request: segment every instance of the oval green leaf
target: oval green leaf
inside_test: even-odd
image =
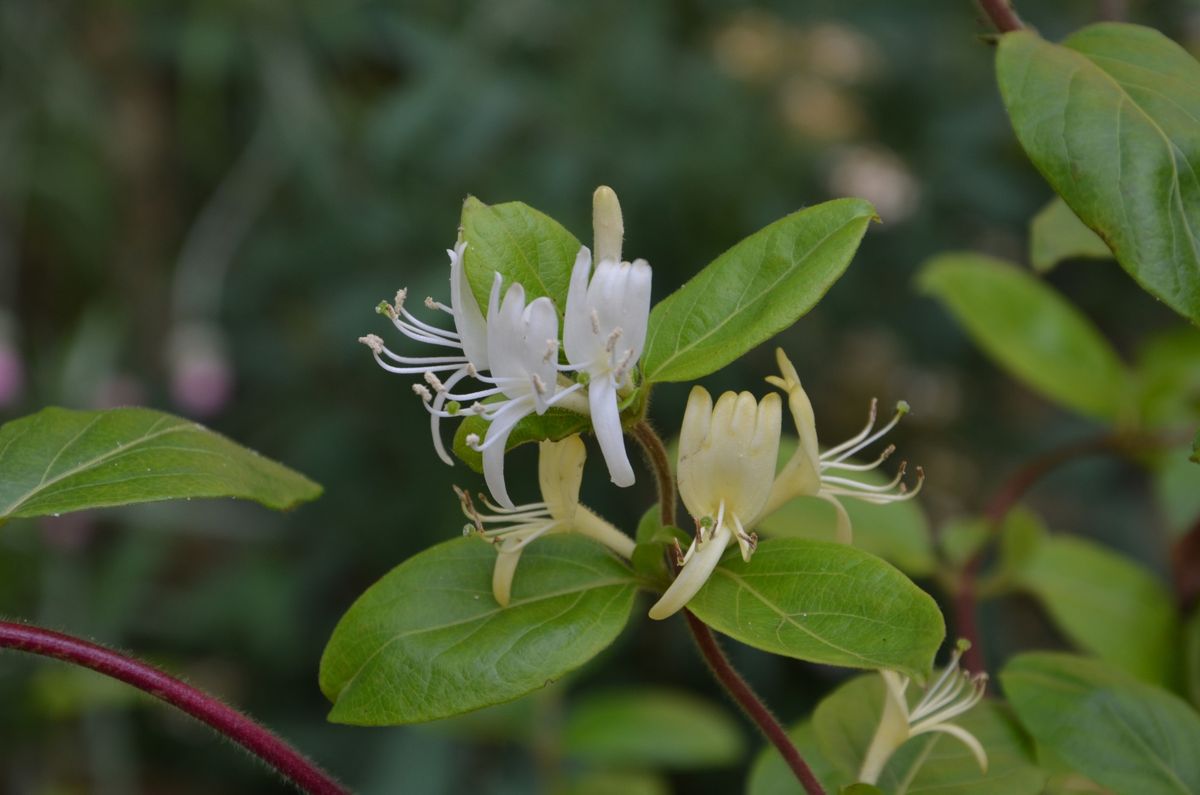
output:
[[[1034,164],[1076,215],[1104,239],[1124,269],[1144,288],[1194,323],[1200,323],[1200,123],[1200,64],[1180,46],[1153,29],[1133,25],[1107,23],[1086,27],[1057,46],[1026,30],[1003,36],[997,52],[997,72],[1001,93],[1018,139]]]
[[[12,518],[41,516],[95,508],[172,499],[229,497],[253,500],[273,509],[286,509],[318,497],[322,488],[298,473],[191,421],[149,409],[125,408],[100,411],[78,411],[52,407],[0,426],[0,522]]]
[[[1142,683],[1099,661],[1058,653],[1032,653],[1020,655],[1009,662],[1000,678],[1017,716],[1038,742],[1081,773],[1117,793],[1135,793],[1139,795],[1180,795],[1200,793],[1200,715],[1170,692]]]
[[[802,539],[771,539],[761,542],[750,563],[742,560],[735,549],[728,552],[702,589],[689,601],[688,608],[711,627],[741,642],[769,652],[819,663],[855,668],[889,668],[921,678],[929,672],[935,654],[946,633],[942,616],[934,600],[890,564],[861,550],[840,544]]]
[[[442,543],[407,560],[366,591],[338,624],[321,660],[320,688],[333,703],[330,721],[360,725],[395,725],[433,720],[508,701],[540,688],[588,661],[611,643],[627,623],[637,583],[629,569],[605,549],[583,538],[567,536],[541,539],[523,552],[515,578],[512,602],[504,609],[493,600],[491,582],[496,553],[492,546],[473,536]]]
[[[990,257],[969,253],[950,253],[933,258],[923,268],[918,278],[921,289],[941,300],[980,347],[1010,373],[1046,397],[1065,406],[1099,418],[1112,420],[1126,413],[1132,398],[1131,377],[1113,349],[1086,317],[1044,283],[1013,265]]]
[[[563,748],[568,755],[589,763],[629,768],[698,769],[727,766],[737,763],[745,753],[745,740],[737,724],[728,713],[714,704],[686,693],[657,689],[632,689],[589,694],[571,708],[562,735]]]
[[[464,270],[481,308],[486,315],[494,274],[498,272],[504,277],[505,288],[516,281],[523,285],[527,300],[547,295],[554,301],[560,317],[563,313],[570,273],[582,244],[556,220],[519,201],[488,206],[472,196],[464,202],[461,218],[462,236],[468,244],[464,254]]]
[[[729,249],[651,311],[642,369],[646,382],[673,382],[693,380],[720,369],[790,325],[811,309],[845,271],[871,220],[877,217],[871,204],[861,199],[838,199],[796,212],[763,228]]]
[[[1030,224],[1030,260],[1035,270],[1044,273],[1054,268],[1059,262],[1072,259],[1112,259],[1112,253],[1103,240],[1084,224],[1061,198],[1055,198],[1036,214]]]
[[[1083,539],[1058,535],[1041,538],[1028,560],[1013,573],[1016,583],[1038,599],[1060,628],[1075,644],[1149,683],[1168,684],[1174,680],[1177,670],[1174,648],[1179,634],[1178,618],[1170,592],[1153,574],[1128,559]]]

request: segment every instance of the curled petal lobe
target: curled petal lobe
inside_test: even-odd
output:
[[[716,529],[713,537],[698,547],[683,567],[676,578],[649,612],[649,617],[656,620],[665,619],[685,606],[700,589],[711,575],[719,562],[727,546],[733,539],[732,533],[723,525]]]
[[[625,448],[616,392],[616,386],[611,379],[599,379],[589,383],[589,399],[593,428],[609,471],[611,482],[620,487],[626,487],[635,483],[635,476]]]

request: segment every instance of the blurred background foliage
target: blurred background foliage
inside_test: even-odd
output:
[[[843,194],[871,198],[881,213],[848,273],[815,310],[780,338],[805,378],[825,439],[845,438],[860,426],[870,397],[913,404],[896,443],[930,475],[922,505],[938,524],[977,513],[998,480],[1029,455],[1095,430],[1005,377],[975,349],[945,312],[911,288],[912,273],[928,255],[965,247],[1027,263],[1027,222],[1052,194],[1020,152],[997,97],[986,31],[969,0],[737,3],[719,0],[280,3],[6,0],[0,11],[0,419],[52,404],[82,408],[141,403],[194,417],[324,483],[325,497],[287,516],[226,502],[147,506],[9,525],[0,537],[0,610],[133,650],[244,706],[366,793],[521,793],[569,780],[586,765],[603,772],[587,792],[736,792],[758,740],[744,723],[732,741],[716,720],[710,771],[686,760],[667,779],[638,778],[636,745],[585,739],[624,703],[595,695],[640,684],[699,693],[728,713],[679,624],[637,626],[573,680],[505,709],[429,727],[368,730],[328,725],[316,680],[318,657],[337,619],[364,588],[407,556],[460,532],[453,482],[478,488],[478,476],[435,463],[425,415],[405,381],[379,371],[356,337],[386,330],[371,308],[401,286],[442,297],[461,199],[525,200],[589,239],[591,189],[612,184],[625,206],[628,255],[650,259],[657,300],[738,239],[794,209]],[[0,658],[0,791],[17,795],[285,792],[284,786],[197,725],[91,674],[7,654]],[[1168,576],[1168,522],[1189,521],[1186,474],[1166,512],[1142,470],[1099,459],[1056,474],[1032,499],[1052,528],[1095,538]],[[1072,262],[1048,275],[1131,358],[1158,333],[1181,325],[1110,262]],[[842,674],[736,647],[735,660],[789,723],[805,714]],[[1061,642],[1032,603],[1005,600],[983,613],[990,656]],[[654,496],[651,477],[617,495],[593,469],[584,500],[630,530]],[[1194,49],[1200,44],[1200,6],[1145,0],[1124,10]],[[1056,0],[1024,9],[1046,36],[1058,37],[1125,4]],[[710,388],[763,388],[774,361],[767,345],[707,381]],[[686,386],[657,389],[651,417],[669,435],[678,427]],[[532,478],[510,477],[515,497],[534,488]]]

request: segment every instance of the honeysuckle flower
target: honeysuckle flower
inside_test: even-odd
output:
[[[495,545],[498,555],[493,575],[493,593],[498,603],[506,607],[510,602],[513,577],[523,549],[534,540],[552,533],[578,532],[598,540],[625,558],[631,557],[635,545],[632,539],[579,503],[579,495],[586,452],[584,444],[577,434],[558,442],[544,441],[539,444],[539,477],[542,501],[513,507],[501,507],[482,497],[484,504],[492,513],[479,513],[466,492],[456,489],[470,523],[464,532],[476,533]]]
[[[814,496],[830,502],[837,511],[837,538],[844,543],[850,543],[852,536],[851,521],[839,498],[848,497],[876,504],[884,504],[910,499],[919,492],[924,481],[924,471],[917,466],[917,484],[910,492],[904,482],[907,465],[902,461],[895,479],[884,485],[871,485],[835,473],[870,471],[881,465],[896,449],[891,444],[873,461],[861,464],[847,461],[853,456],[885,436],[909,410],[908,404],[902,401],[898,404],[894,415],[888,423],[876,431],[877,401],[871,400],[867,424],[861,432],[850,439],[823,452],[819,448],[812,405],[800,382],[795,368],[780,348],[776,354],[781,375],[768,377],[767,381],[787,394],[789,406],[799,435],[799,444],[795,453],[776,477],[760,518],[774,511],[797,496]]]
[[[441,397],[454,401],[454,406],[447,414],[459,413],[462,401],[493,399],[489,402],[476,402],[468,409],[490,423],[482,442],[476,434],[468,434],[467,444],[482,454],[485,479],[495,501],[505,508],[515,507],[507,493],[503,471],[506,442],[514,426],[523,418],[534,413],[541,414],[583,386],[577,383],[561,388],[558,382],[558,318],[554,303],[547,297],[539,297],[526,304],[524,288],[518,283],[510,284],[501,301],[502,276],[496,272],[491,290],[486,326],[487,353],[491,376],[476,373],[474,377],[490,386],[477,392],[457,394],[448,391],[450,384],[441,385],[431,373],[425,377]]]
[[[948,665],[910,709],[907,697],[909,678],[893,671],[879,671],[885,683],[885,698],[881,720],[865,756],[859,776],[861,782],[875,784],[892,754],[911,737],[930,732],[939,732],[958,738],[972,753],[985,773],[989,764],[986,752],[976,736],[950,720],[967,712],[983,698],[987,681],[986,673],[972,674],[959,668],[960,658],[970,645],[965,641],[960,641]]]
[[[453,320],[453,330],[442,329],[419,320],[405,307],[407,289],[398,290],[394,303],[382,302],[377,307],[378,312],[387,316],[402,334],[421,343],[455,351],[451,355],[415,357],[401,356],[388,349],[381,338],[374,334],[366,335],[358,340],[369,347],[378,364],[387,371],[399,374],[421,374],[431,386],[436,385],[436,396],[420,384],[415,391],[425,400],[431,416],[431,431],[437,455],[448,465],[453,463],[442,442],[439,425],[441,418],[458,415],[457,410],[445,411],[444,406],[452,389],[462,378],[490,369],[485,320],[464,272],[464,254],[467,242],[459,240],[453,249],[446,250],[450,260],[451,305],[447,306],[430,298],[425,299],[425,307],[449,313]],[[438,373],[449,373],[443,380]]]
[[[686,554],[678,576],[648,614],[654,619],[664,619],[683,607],[708,579],[728,545],[738,543],[743,558],[748,561],[756,545],[756,538],[750,531],[754,518],[760,515],[770,492],[778,453],[782,411],[780,397],[773,392],[757,402],[750,392],[722,394],[714,406],[708,391],[697,385],[689,396],[680,436],[678,460],[678,482],[680,494],[690,514],[698,521],[696,535]]]
[[[623,225],[620,207],[616,195],[610,188],[600,187],[594,194],[595,267],[593,272],[591,251],[585,246],[579,251],[571,275],[563,324],[563,347],[569,364],[565,369],[576,371],[587,384],[590,414],[594,430],[613,483],[623,487],[634,484],[635,476],[625,448],[619,410],[620,394],[632,388],[632,373],[641,355],[645,342],[650,304],[651,268],[645,260],[621,261]]]

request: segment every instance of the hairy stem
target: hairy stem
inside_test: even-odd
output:
[[[667,450],[662,440],[645,419],[633,426],[632,433],[641,446],[656,476],[660,508],[660,516],[663,526],[673,526],[675,522],[676,501],[673,475],[671,471]]]
[[[979,5],[998,32],[1005,33],[1023,29],[1024,25],[1015,11],[1011,6],[1008,0],[979,0]]]
[[[825,791],[779,722],[734,667],[722,650],[709,627],[688,610],[683,609],[684,616],[695,643],[714,676],[739,706],[778,750],[808,795],[824,795]],[[642,447],[657,479],[662,523],[666,526],[674,525],[676,502],[674,482],[665,445],[650,425],[644,419],[632,428],[633,434]]]
[[[57,659],[95,671],[133,686],[180,709],[246,749],[295,785],[301,791],[315,795],[349,795],[349,791],[294,748],[264,727],[218,700],[146,664],[111,650],[74,637],[27,624],[0,621],[0,647]]]
[[[715,677],[739,706],[777,749],[808,795],[824,795],[825,791],[779,722],[732,665],[720,647],[711,629],[692,613],[685,609],[684,614],[689,629],[696,644]]]

